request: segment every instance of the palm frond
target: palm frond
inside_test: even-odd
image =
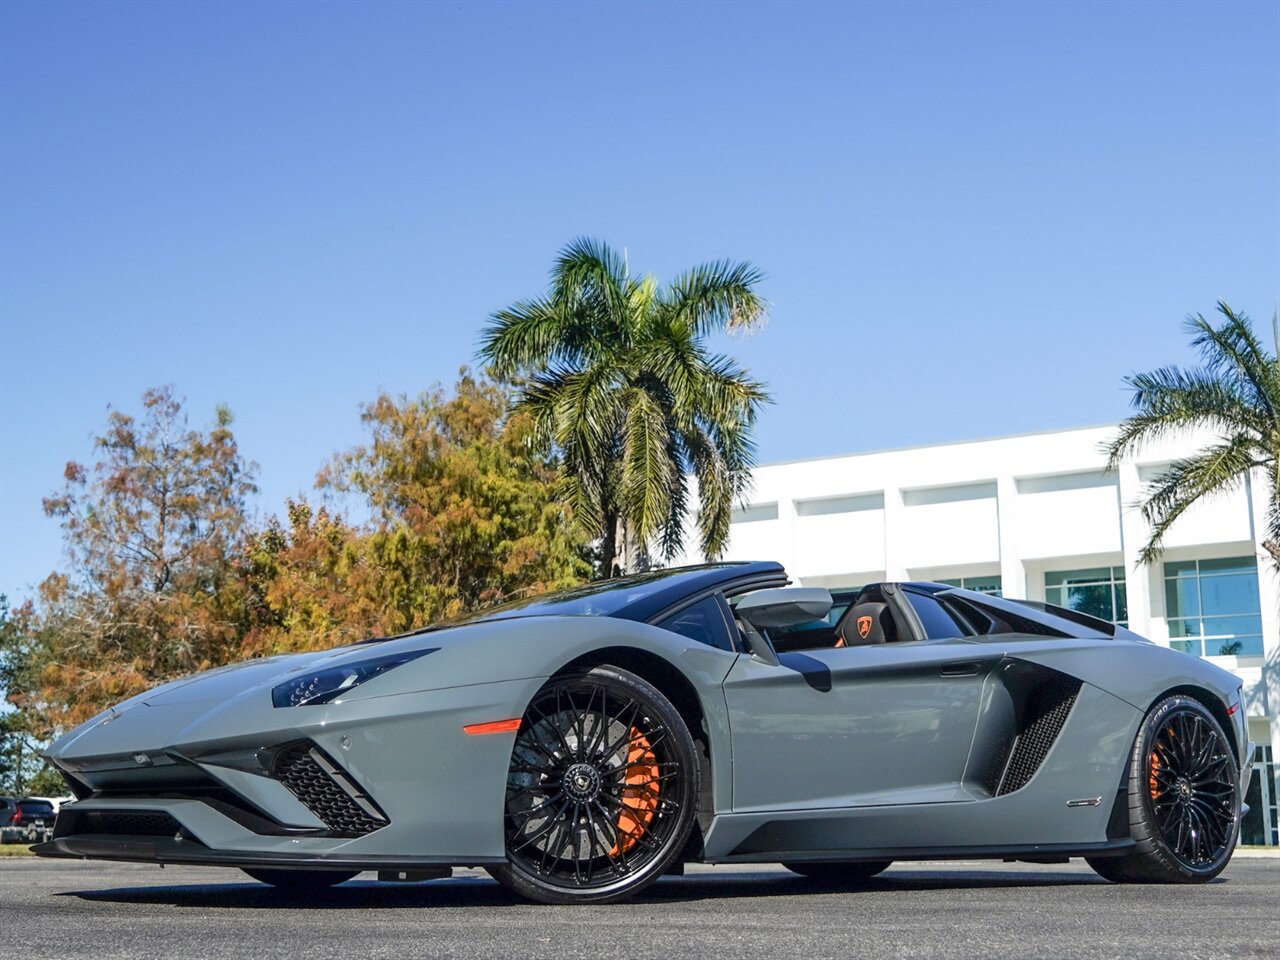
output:
[[[732,510],[736,503],[735,488],[731,473],[712,438],[704,430],[696,430],[684,437],[687,450],[692,461],[694,475],[698,483],[699,508],[697,518],[699,546],[704,556],[711,561],[718,560],[728,545]]]
[[[673,430],[669,431],[667,457],[675,467],[672,473],[667,514],[662,528],[658,545],[662,558],[668,562],[676,558],[683,551],[685,526],[689,502],[689,484],[686,470],[690,464],[680,433]]]
[[[1256,336],[1247,315],[1235,312],[1226,302],[1218,301],[1217,308],[1227,321],[1217,328],[1201,314],[1188,317],[1187,327],[1192,336],[1191,344],[1199,350],[1208,370],[1239,382],[1252,401],[1264,409],[1268,417],[1274,419],[1280,406],[1280,380],[1277,376],[1276,358],[1269,356]]]
[[[1274,460],[1267,466],[1267,477],[1272,495],[1269,502],[1267,519],[1268,537],[1269,542],[1275,547],[1280,548],[1280,460]],[[1279,556],[1276,562],[1280,562]]]
[[[651,543],[668,522],[671,488],[678,469],[669,457],[670,437],[665,412],[655,398],[644,389],[632,388],[625,392],[623,404],[626,411],[623,429],[623,470],[620,495],[621,506],[639,541],[644,544]]]
[[[1254,444],[1249,438],[1239,436],[1209,447],[1192,457],[1178,460],[1156,477],[1145,493],[1139,509],[1151,528],[1150,536],[1140,555],[1142,563],[1153,563],[1159,558],[1164,538],[1172,524],[1198,501],[1205,497],[1237,488],[1243,484],[1246,474],[1256,464]]]
[[[1238,384],[1228,381],[1208,370],[1185,371],[1175,367],[1166,367],[1125,378],[1134,392],[1132,403],[1139,412],[1125,421],[1117,435],[1107,446],[1109,468],[1113,469],[1125,458],[1139,452],[1144,445],[1178,435],[1190,429],[1205,428],[1227,436],[1242,431],[1259,441],[1270,432],[1270,424],[1266,416],[1243,395]]]
[[[752,378],[733,359],[720,355],[713,355],[703,359],[698,379],[699,404],[704,415],[714,424],[753,427],[761,407],[773,401],[763,383]]]
[[[561,251],[552,272],[552,300],[571,314],[590,321],[594,326],[596,335],[615,345],[624,344],[630,340],[627,309],[628,278],[625,263],[612,248],[603,242],[588,238],[578,238]]]
[[[491,324],[482,332],[479,354],[498,377],[509,377],[522,370],[536,370],[552,362],[561,351],[567,315],[556,303],[545,298],[518,302],[491,315]]]
[[[677,277],[663,295],[663,301],[668,311],[686,325],[696,337],[723,330],[749,329],[762,325],[767,315],[767,304],[754,290],[763,278],[759,270],[747,262],[716,261],[698,266]]]
[[[580,528],[590,534],[599,530],[603,521],[603,505],[609,494],[608,468],[612,438],[618,427],[621,411],[617,400],[618,370],[604,363],[582,370],[556,369],[531,379],[518,405],[531,412],[540,431],[549,436],[561,452],[565,467],[562,495]]]

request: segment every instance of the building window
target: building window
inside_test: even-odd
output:
[[[1047,602],[1124,626],[1128,625],[1127,599],[1124,567],[1104,567],[1078,570],[1045,572],[1045,598]]]
[[[1002,580],[1000,575],[992,576],[972,576],[936,581],[949,586],[957,587],[995,596],[1002,596]]]
[[[1224,559],[1165,562],[1164,567],[1166,610],[1172,648],[1198,656],[1263,656],[1263,646],[1257,564],[1251,556]]]

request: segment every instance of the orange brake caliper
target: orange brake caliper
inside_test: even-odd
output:
[[[1158,799],[1161,793],[1158,780],[1159,771],[1161,766],[1158,754],[1153,750],[1150,756],[1149,787],[1150,795],[1153,800]]]
[[[609,853],[611,857],[630,851],[645,833],[655,816],[659,803],[660,788],[658,783],[659,769],[656,758],[649,742],[639,730],[633,728],[630,732],[630,747],[628,752],[626,774],[620,797],[623,807],[617,821],[618,841]]]

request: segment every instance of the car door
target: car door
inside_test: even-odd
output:
[[[775,666],[755,656],[740,656],[724,682],[733,749],[733,810],[741,812],[939,802],[971,799],[961,784],[977,721],[984,679],[1001,657],[958,637],[781,653]],[[913,616],[914,636],[929,636]]]

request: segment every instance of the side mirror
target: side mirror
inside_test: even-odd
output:
[[[818,587],[812,588],[794,587],[761,590],[750,594],[737,603],[734,609],[737,616],[755,628],[763,630],[793,626],[823,618],[828,614],[833,602],[829,589]]]

